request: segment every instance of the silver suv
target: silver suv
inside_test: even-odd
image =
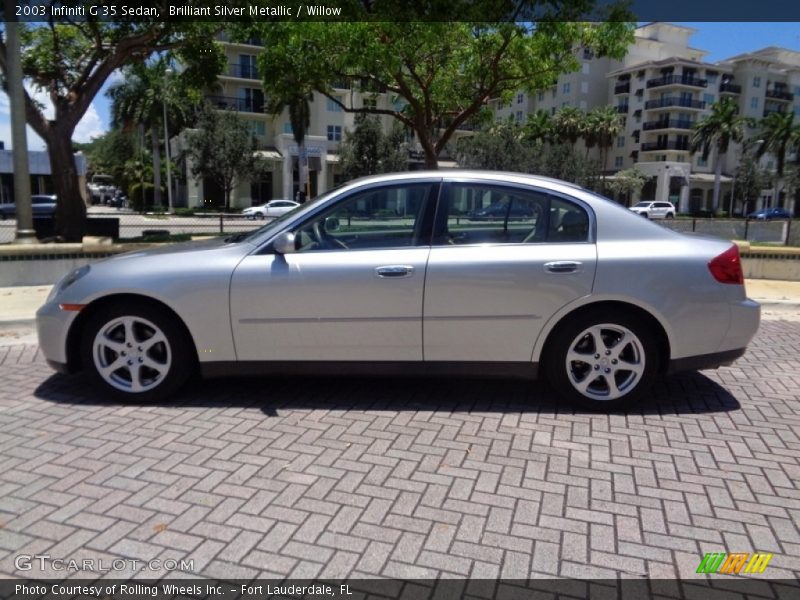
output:
[[[675,207],[671,202],[663,201],[642,201],[630,208],[630,210],[646,218],[653,219],[671,219],[675,217],[676,211]]]

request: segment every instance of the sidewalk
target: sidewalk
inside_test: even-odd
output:
[[[24,322],[33,320],[37,309],[44,303],[52,286],[46,285],[39,286],[21,286],[0,288],[0,323]],[[772,306],[790,309],[795,308],[800,317],[800,282],[789,281],[747,279],[746,286],[748,296],[762,304],[766,308]]]

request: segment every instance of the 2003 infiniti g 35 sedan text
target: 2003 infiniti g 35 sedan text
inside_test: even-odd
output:
[[[532,376],[542,372],[563,397],[592,408],[615,409],[634,401],[662,373],[727,365],[743,354],[759,324],[760,306],[746,297],[738,251],[729,241],[685,236],[644,220],[618,204],[570,184],[527,175],[462,171],[405,173],[357,180],[305,205],[251,233],[125,254],[75,270],[59,282],[36,315],[40,345],[50,364],[60,371],[85,370],[100,388],[123,399],[156,400],[174,393],[197,368],[203,376],[310,372],[395,373],[425,372]],[[500,203],[515,217],[476,222],[467,215]]]

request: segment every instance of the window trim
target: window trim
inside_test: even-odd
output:
[[[579,198],[557,191],[514,182],[501,182],[494,180],[455,177],[453,178],[444,178],[439,190],[433,224],[431,243],[431,248],[445,248],[449,247],[472,248],[483,246],[539,246],[547,244],[596,244],[596,221],[594,213],[590,206]],[[543,194],[565,202],[574,204],[582,208],[587,215],[589,223],[588,224],[587,239],[579,242],[567,241],[521,242],[503,243],[487,243],[461,244],[454,246],[444,243],[435,243],[444,237],[446,214],[443,210],[445,197],[453,185],[474,185],[512,191]],[[547,227],[549,232],[549,221]]]
[[[332,203],[314,210],[271,235],[267,241],[261,244],[253,254],[266,254],[277,255],[273,247],[273,241],[277,236],[286,231],[296,232],[308,226],[314,221],[320,218],[324,218],[339,209],[342,204],[351,200],[356,196],[387,188],[392,188],[422,185],[427,185],[431,187],[431,195],[426,201],[421,213],[422,223],[420,227],[420,234],[416,244],[408,246],[393,246],[377,248],[332,249],[320,250],[314,253],[333,252],[372,252],[381,250],[406,250],[410,248],[431,247],[434,216],[441,196],[442,186],[442,178],[422,178],[366,185],[345,191]]]

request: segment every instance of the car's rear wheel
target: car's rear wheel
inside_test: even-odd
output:
[[[633,316],[605,312],[593,311],[570,318],[554,331],[547,358],[546,369],[549,381],[561,395],[584,408],[606,411],[616,410],[630,406],[651,386],[657,373],[660,360],[657,340],[651,329],[645,322]]]
[[[672,219],[674,218],[674,214],[672,213],[667,213],[665,218],[668,219]]]
[[[117,399],[148,402],[164,399],[179,389],[186,381],[192,371],[193,354],[190,350],[191,341],[181,327],[162,310],[149,305],[139,306],[126,303],[121,305],[102,308],[89,317],[83,332],[81,351],[82,363],[91,380],[98,390]]]

